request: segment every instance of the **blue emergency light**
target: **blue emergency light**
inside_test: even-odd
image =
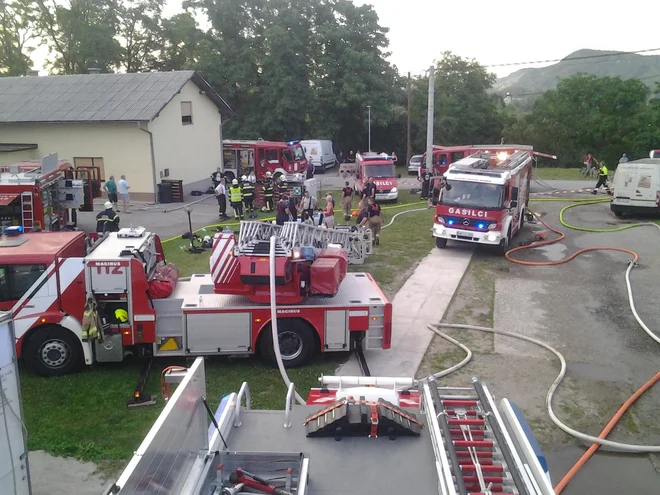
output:
[[[480,223],[478,223],[477,226],[479,229],[484,229],[486,228],[486,224],[482,222]]]
[[[296,144],[300,143],[300,140],[296,140],[298,141],[291,141],[287,142],[287,145],[291,146]]]
[[[4,230],[4,234],[8,236],[17,236],[24,232],[23,226],[9,226],[11,227],[6,227]]]
[[[452,225],[456,222],[452,219],[450,219],[446,222],[450,225]]]

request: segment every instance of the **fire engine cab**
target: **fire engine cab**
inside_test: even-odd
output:
[[[98,167],[82,167],[74,168],[68,161],[58,160],[56,154],[46,156],[41,162],[23,162],[0,168],[0,223],[3,228],[9,226],[20,226],[28,233],[38,224],[44,231],[59,230],[77,226],[77,211],[93,211],[93,199],[102,195]]]
[[[177,268],[165,262],[159,237],[141,227],[107,234],[92,243],[80,232],[34,233],[5,238],[0,245],[3,266],[0,271],[3,308],[14,313],[18,354],[38,373],[47,376],[62,375],[94,362],[121,362],[127,355],[150,356],[247,355],[258,353],[274,362],[269,302],[269,241],[257,236],[250,238],[244,234],[239,243],[233,233],[217,233],[214,238],[209,274],[195,274],[188,280],[178,280]],[[334,247],[293,246],[291,242],[279,242],[276,254],[276,300],[278,304],[278,328],[282,359],[288,367],[304,365],[317,353],[363,349],[389,348],[391,339],[392,305],[368,273],[347,273],[348,254],[345,249]],[[90,302],[96,307],[102,339],[89,341],[83,340],[84,311]],[[271,230],[280,226],[262,224]]]
[[[376,188],[376,200],[385,201],[396,201],[398,198],[397,178],[401,178],[401,174],[397,175],[393,158],[384,153],[379,154],[371,152],[356,155],[356,177],[360,189],[365,187],[369,178],[372,178]]]
[[[245,174],[247,169],[254,169],[257,180],[262,180],[267,172],[271,172],[274,179],[281,175],[287,182],[303,182],[306,176],[307,162],[303,148],[299,141],[283,142],[276,142],[260,140],[223,140],[223,169],[229,181]]]
[[[495,152],[485,150],[473,154],[452,164],[444,175],[447,185],[442,189],[436,208],[435,220],[432,231],[438,248],[445,248],[448,240],[452,240],[499,246],[503,253],[508,250],[511,238],[522,228],[524,220],[524,210],[528,204],[529,196],[529,187],[532,174],[532,151],[516,146],[518,150],[509,155],[506,151],[499,149]]]

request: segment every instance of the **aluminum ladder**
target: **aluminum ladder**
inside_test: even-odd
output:
[[[348,263],[353,264],[363,264],[369,254],[373,252],[373,237],[371,229],[363,229],[356,231],[351,231],[349,227],[340,227],[332,229],[294,222],[287,222],[280,226],[269,223],[256,221],[241,221],[238,245],[239,251],[247,253],[256,241],[268,241],[273,234],[278,237],[283,248],[289,250],[300,247],[309,246],[319,249],[327,248],[331,244],[341,245],[348,255]]]
[[[33,193],[25,191],[21,193],[21,207],[22,225],[25,232],[30,232],[34,225],[34,212]],[[42,228],[45,229],[48,227],[44,225]],[[50,228],[46,229],[50,231]]]
[[[438,495],[554,495],[552,487],[529,443],[523,439],[524,433],[516,419],[513,427],[510,420],[497,409],[487,388],[476,378],[472,378],[472,388],[459,388],[439,387],[431,380],[422,382],[421,389],[423,410],[426,415],[434,452],[439,482]],[[513,428],[520,428],[516,435]]]

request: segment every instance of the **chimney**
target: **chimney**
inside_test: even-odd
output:
[[[33,69],[32,69],[28,71],[26,75],[32,77],[38,77],[39,75],[39,70]]]
[[[101,74],[101,69],[99,68],[88,68],[88,74]]]

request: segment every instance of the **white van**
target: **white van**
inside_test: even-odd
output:
[[[647,158],[618,164],[613,183],[613,193],[610,206],[613,213],[619,217],[626,213],[639,213],[660,214],[660,159],[654,158]]]
[[[324,173],[326,169],[333,167],[336,162],[336,157],[333,151],[332,141],[326,140],[304,140],[300,142],[304,150],[307,160],[314,164],[315,172]]]

